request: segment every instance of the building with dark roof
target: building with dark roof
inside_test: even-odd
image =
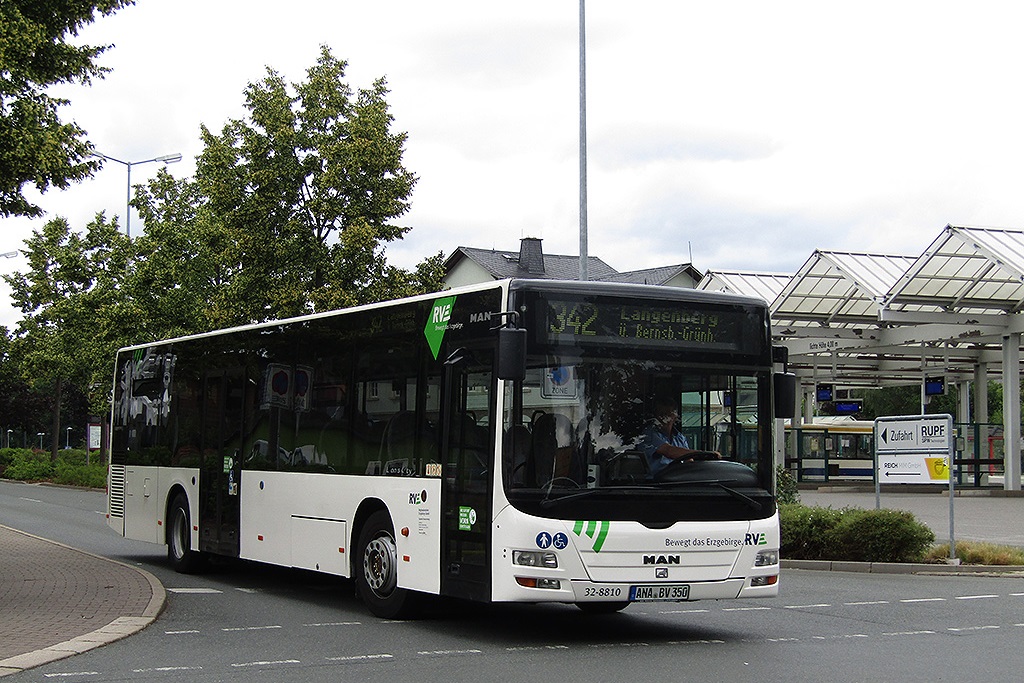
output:
[[[559,279],[579,280],[579,257],[568,255],[550,255],[543,252],[541,238],[521,238],[520,250],[516,252],[458,246],[445,263],[445,286],[450,288],[464,285],[509,278]],[[694,288],[703,275],[690,264],[685,264],[633,271],[619,272],[599,258],[590,256],[587,262],[587,271],[589,280],[661,285]]]

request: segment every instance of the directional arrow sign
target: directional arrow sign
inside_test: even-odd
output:
[[[952,427],[950,417],[943,415],[890,418],[879,418],[875,421],[876,449],[878,453],[936,453],[947,454],[950,448],[952,436]]]

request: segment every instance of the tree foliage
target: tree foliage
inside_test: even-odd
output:
[[[82,129],[74,123],[66,123],[61,120],[58,109],[69,101],[46,94],[47,87],[68,83],[89,84],[93,78],[101,77],[107,70],[94,62],[109,46],[77,46],[69,43],[67,38],[76,36],[81,28],[93,22],[97,12],[108,16],[134,0],[1,0],[0,5],[0,217],[42,215],[42,209],[24,198],[23,187],[31,182],[41,193],[54,186],[62,189],[92,174],[99,164],[88,160],[91,148]]]
[[[52,435],[59,435],[62,401],[66,390],[89,396],[95,414],[105,414],[110,362],[117,347],[130,339],[128,320],[119,287],[129,259],[130,241],[118,231],[116,222],[108,222],[101,213],[88,225],[84,234],[74,231],[64,218],[52,219],[26,241],[24,250],[29,262],[29,271],[4,276],[12,290],[12,300],[24,315],[13,341],[23,376],[32,387],[45,389],[52,398]],[[58,439],[54,438],[53,455],[55,459]]]
[[[148,229],[138,248],[145,263],[138,268],[133,286],[139,301],[150,300],[164,324],[183,331],[248,323],[386,299],[438,288],[441,256],[430,257],[411,272],[388,265],[384,252],[386,243],[399,239],[410,229],[395,222],[409,210],[409,200],[417,178],[402,164],[406,134],[393,131],[385,81],[379,78],[370,88],[354,91],[345,81],[346,64],[323,47],[315,65],[307,70],[305,81],[289,85],[278,73],[268,68],[266,78],[245,88],[246,119],[229,120],[218,134],[202,126],[203,152],[198,156],[196,178],[179,182],[162,172],[135,200]]]

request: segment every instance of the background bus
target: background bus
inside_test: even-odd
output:
[[[763,301],[690,290],[601,283],[510,280],[397,301],[125,348],[116,359],[108,512],[109,525],[125,537],[167,544],[170,562],[180,571],[196,571],[211,554],[349,576],[372,613],[390,618],[411,613],[424,593],[485,601],[566,602],[594,612],[620,609],[632,601],[773,596],[777,593],[779,530],[773,491],[773,388],[793,392],[793,383],[774,375],[766,306]],[[653,478],[644,449],[655,399],[672,401],[689,442],[707,460],[678,461]]]
[[[872,421],[859,421],[844,417],[817,416],[814,423],[798,425],[795,430],[788,421],[785,426],[786,434],[786,458],[789,466],[800,481],[825,481],[834,480],[874,482],[874,438]]]

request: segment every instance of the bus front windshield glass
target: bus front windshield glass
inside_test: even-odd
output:
[[[721,520],[766,518],[776,511],[771,494],[770,394],[769,373],[748,368],[736,369],[719,364],[630,359],[628,351],[609,353],[606,348],[598,353],[564,357],[553,355],[531,357],[525,381],[507,387],[503,473],[506,492],[512,505],[533,514],[564,519],[633,519],[652,524],[670,524],[683,519]]]

